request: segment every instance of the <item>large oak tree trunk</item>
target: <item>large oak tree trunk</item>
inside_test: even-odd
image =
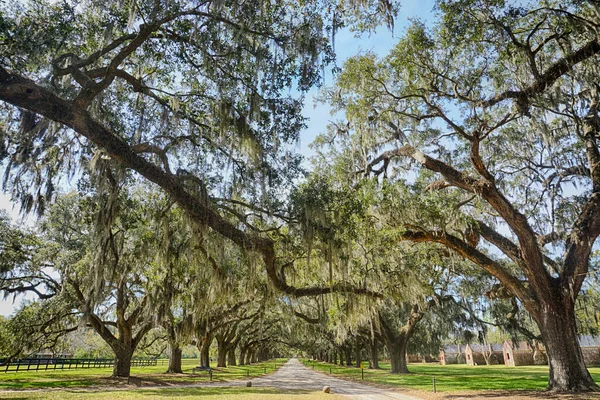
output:
[[[391,374],[405,374],[409,373],[407,365],[406,357],[407,341],[403,337],[398,340],[394,342],[386,342],[386,346],[390,354],[391,368]]]
[[[207,368],[211,367],[210,366],[210,358],[209,354],[210,348],[212,341],[212,337],[210,336],[208,337],[203,338],[200,347],[200,367]]]
[[[169,345],[170,350],[169,363],[167,373],[182,373],[182,349],[176,344],[173,343]]]
[[[597,391],[598,387],[592,378],[585,365],[583,355],[578,340],[578,335],[576,329],[576,320],[573,301],[558,301],[554,304],[542,304],[541,311],[536,319],[544,342],[550,368],[548,390],[563,392],[574,392]]]
[[[113,377],[130,377],[131,361],[134,350],[131,348],[125,346],[121,346],[118,348],[113,349],[115,354],[115,360],[113,370]]]
[[[226,354],[227,356],[226,348],[223,342],[221,341],[217,341],[217,368],[226,367]]]
[[[352,366],[352,355],[351,346],[349,345],[345,348],[345,352],[346,366]]]
[[[246,359],[246,357],[247,347],[243,346],[240,349],[239,361],[239,365],[245,365]]]
[[[227,365],[230,366],[236,366],[237,364],[235,354],[235,346],[234,348],[230,349],[227,354]]]

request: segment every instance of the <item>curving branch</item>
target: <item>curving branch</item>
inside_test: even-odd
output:
[[[537,236],[528,221],[525,215],[515,208],[511,202],[500,192],[491,176],[482,164],[480,168],[483,179],[476,179],[437,159],[431,157],[411,146],[405,146],[393,150],[387,151],[372,161],[367,167],[371,168],[384,160],[394,157],[408,157],[414,160],[430,171],[440,173],[448,184],[459,188],[482,197],[503,219],[516,235],[519,241],[521,254],[524,261],[521,265],[529,280],[536,281],[537,287],[549,289],[543,292],[543,296],[551,296],[550,289],[553,285],[551,277],[544,266],[544,257],[537,242]],[[478,157],[477,150],[471,157]]]
[[[499,233],[488,225],[481,221],[475,220],[477,230],[485,240],[497,247],[513,261],[521,266],[524,262],[519,247],[509,239]]]
[[[225,219],[204,200],[192,195],[178,177],[169,174],[134,151],[128,143],[92,117],[87,110],[76,101],[72,103],[63,99],[32,81],[9,71],[0,65],[0,100],[42,115],[52,120],[63,124],[105,150],[107,154],[126,168],[132,169],[149,181],[159,185],[195,222],[209,227],[245,250],[259,252],[262,256],[268,277],[276,288],[285,293],[298,297],[341,292],[380,297],[382,294],[366,288],[359,288],[343,283],[323,287],[319,286],[300,288],[289,285],[277,271],[278,262],[275,250],[275,244],[272,239],[246,233]]]
[[[565,267],[561,276],[561,283],[570,288],[573,299],[577,296],[589,269],[589,259],[593,245],[600,234],[600,152],[597,139],[600,128],[599,106],[600,100],[600,89],[596,88],[596,97],[592,103],[584,120],[583,129],[583,136],[592,184],[592,193],[582,208],[570,234],[566,240],[565,263]]]
[[[571,70],[578,64],[589,59],[600,52],[600,43],[596,38],[587,43],[578,50],[571,53],[554,63],[529,86],[521,90],[508,90],[482,102],[481,106],[485,108],[493,106],[507,99],[512,99],[516,101],[525,112],[527,110],[529,102],[532,97],[541,93],[547,88],[553,85],[558,79]]]
[[[445,232],[437,231],[430,232],[426,231],[407,231],[400,236],[400,240],[406,240],[414,242],[433,242],[442,244],[481,267],[505,285],[525,304],[532,309],[538,309],[539,305],[533,293],[516,277],[506,270],[503,266],[472,246],[455,236]]]

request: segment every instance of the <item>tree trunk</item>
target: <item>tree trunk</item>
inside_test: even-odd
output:
[[[348,345],[345,350],[346,366],[352,366],[352,354],[351,347]]]
[[[131,361],[133,354],[133,349],[125,347],[123,347],[119,349],[113,349],[115,354],[115,359],[113,371],[113,377],[130,377]]]
[[[239,365],[245,365],[246,360],[246,356],[247,348],[243,346],[240,349],[239,361]]]
[[[369,369],[379,369],[378,356],[378,349],[377,344],[378,346],[377,340],[373,339],[372,339],[370,343],[370,352],[369,365]]]
[[[407,341],[403,336],[394,342],[386,342],[386,346],[390,354],[391,368],[391,374],[405,374],[409,373],[407,365],[406,357]]]
[[[339,365],[342,366],[344,365],[344,349],[342,349],[344,348],[340,349],[339,354]]]
[[[355,357],[356,367],[359,368],[360,368],[362,359],[361,348],[361,344],[358,338],[356,339],[355,348]]]
[[[227,365],[230,366],[235,366],[237,365],[236,361],[235,352],[235,347],[231,349],[230,349],[227,354]]]
[[[226,366],[226,349],[224,344],[223,341],[217,340],[217,368],[227,367]]]
[[[246,354],[246,365],[250,365],[252,362],[253,354],[253,349],[249,349]]]
[[[176,344],[169,344],[170,351],[169,362],[167,373],[182,373],[182,349]]]
[[[202,338],[202,340],[200,348],[200,367],[206,368],[210,368],[210,357],[209,355],[210,347],[212,343],[212,338],[213,337],[209,336],[208,337]]]
[[[598,387],[587,370],[581,349],[578,342],[578,336],[576,330],[576,319],[573,305],[571,301],[565,301],[569,305],[542,304],[542,310],[537,318],[539,326],[546,349],[550,369],[548,389],[559,392],[575,392],[598,391]]]

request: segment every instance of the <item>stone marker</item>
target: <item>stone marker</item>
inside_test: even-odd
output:
[[[253,382],[249,381],[246,383],[246,387],[252,387],[252,383]]]
[[[329,386],[324,386],[323,388],[323,392],[326,393],[330,393],[331,390]]]

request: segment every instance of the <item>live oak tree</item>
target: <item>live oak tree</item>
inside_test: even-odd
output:
[[[30,301],[24,301],[22,305],[14,311],[10,318],[4,318],[0,325],[0,353],[6,362],[10,362],[16,358],[27,357],[39,352],[60,352],[67,344],[67,335],[79,329],[79,313],[74,309],[71,301],[65,296],[56,296],[52,298]]]
[[[414,211],[404,213],[405,229],[397,238],[414,242],[435,242],[465,257],[495,277],[528,311],[540,329],[550,363],[549,389],[557,391],[586,391],[598,389],[585,366],[578,342],[574,307],[589,270],[590,255],[600,232],[600,152],[598,148],[598,66],[600,14],[597,2],[543,2],[529,6],[485,0],[475,1],[438,2],[439,17],[431,29],[415,21],[389,55],[381,59],[367,53],[350,60],[327,96],[338,110],[345,110],[347,119],[322,140],[346,142],[344,159],[350,173],[373,175],[387,181],[429,179],[431,194],[447,200],[449,218],[440,218],[437,225],[419,218],[419,211],[426,210],[411,193],[397,199]]]
[[[181,212],[169,202],[163,199],[160,209],[153,222],[158,238],[158,249],[155,262],[148,273],[160,285],[155,285],[151,294],[152,300],[152,306],[165,333],[168,347],[169,363],[166,373],[182,373],[182,347],[192,340],[194,316],[191,311],[193,294],[197,296],[203,281],[197,274],[198,270],[197,254],[190,250],[190,239],[191,231],[182,217]]]
[[[152,313],[152,286],[161,284],[150,276],[151,264],[155,261],[154,252],[158,239],[149,224],[149,216],[157,207],[151,197],[143,200],[120,193],[112,193],[106,197],[101,194],[82,196],[73,193],[62,197],[51,207],[43,223],[47,237],[58,247],[60,263],[53,265],[54,273],[59,274],[84,320],[111,348],[115,356],[113,376],[129,377],[132,357],[146,336],[157,323]],[[103,229],[98,229],[95,220],[99,220]]]

